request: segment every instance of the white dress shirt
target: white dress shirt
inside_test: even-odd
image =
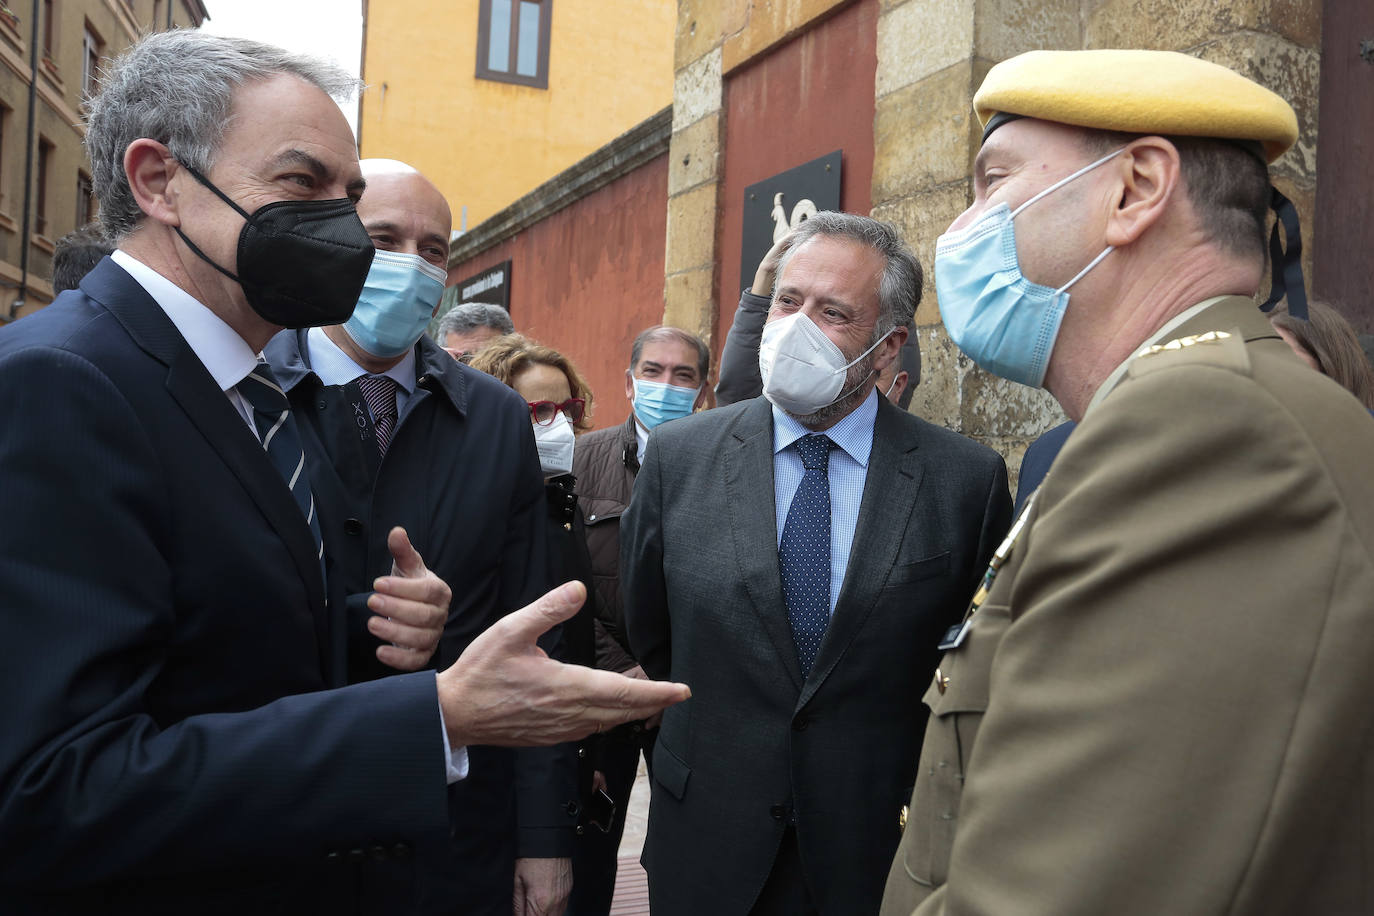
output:
[[[258,357],[240,335],[210,309],[170,281],[123,250],[116,249],[111,255],[112,260],[128,273],[150,296],[169,318],[238,412],[253,435],[259,437],[250,406],[237,390],[237,386],[257,365]],[[451,749],[440,705],[440,713],[447,782],[451,784],[465,777],[468,770],[468,756],[465,748]],[[415,386],[412,362],[411,389]]]

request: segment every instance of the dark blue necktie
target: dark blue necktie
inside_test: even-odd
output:
[[[236,388],[253,408],[254,421],[264,450],[288,486],[310,528],[315,543],[323,574],[322,537],[304,459],[302,444],[284,392],[276,380],[267,363],[261,361]]]
[[[804,677],[809,675],[828,623],[830,606],[831,554],[831,510],[828,474],[828,457],[833,444],[826,435],[808,435],[795,442],[806,470],[789,507],[779,549],[782,589],[802,673]]]

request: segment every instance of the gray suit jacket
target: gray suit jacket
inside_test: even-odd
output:
[[[802,678],[781,593],[774,506],[771,407],[759,398],[663,425],[652,435],[621,533],[627,631],[634,651],[651,677],[687,681],[694,697],[666,713],[653,761],[653,796],[645,855],[654,914],[746,913],[767,878],[786,825],[794,824],[814,899],[824,914],[876,912],[888,863],[899,839],[898,811],[910,793],[926,714],[918,699],[934,668],[939,637],[959,617],[987,560],[1008,526],[1010,507],[1004,463],[994,451],[904,413],[880,398],[873,447],[850,563],[829,629],[809,678]]]

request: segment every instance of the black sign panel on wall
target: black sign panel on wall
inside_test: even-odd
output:
[[[450,289],[454,290],[455,303],[470,302],[479,302],[497,305],[509,311],[511,275],[511,261],[507,260],[487,270],[459,281]]]
[[[749,287],[761,260],[776,241],[816,211],[840,209],[841,151],[836,151],[746,187],[744,197],[740,277],[743,286]]]

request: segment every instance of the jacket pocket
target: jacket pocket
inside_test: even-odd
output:
[[[946,551],[940,554],[911,563],[893,567],[885,584],[889,587],[913,582],[946,574],[950,568],[950,553]]]
[[[905,870],[913,881],[931,888],[945,883],[957,825],[966,769],[988,701],[992,661],[1010,618],[1007,607],[984,606],[978,611],[962,646],[943,655],[935,676],[923,699],[931,712],[921,754],[916,787],[902,845]]]
[[[660,735],[653,752],[653,766],[652,777],[676,800],[681,801],[684,797],[691,772],[691,768],[667,747]]]

